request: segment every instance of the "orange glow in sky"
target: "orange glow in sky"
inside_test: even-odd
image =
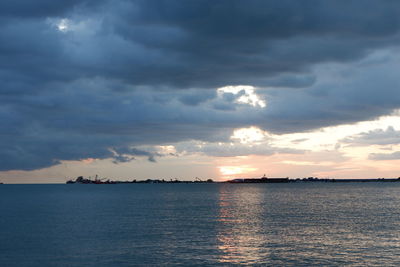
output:
[[[247,174],[258,170],[257,168],[246,165],[240,165],[238,166],[220,166],[218,167],[220,172],[222,176],[226,178],[235,177],[242,175],[246,175]]]

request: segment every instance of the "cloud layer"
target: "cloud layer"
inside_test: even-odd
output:
[[[400,106],[399,84],[396,71],[400,65],[398,53],[400,18],[400,4],[396,1],[371,1],[363,0],[325,2],[317,1],[173,1],[150,0],[136,1],[44,1],[5,1],[0,2],[0,148],[0,170],[30,170],[51,166],[63,160],[78,160],[88,158],[113,158],[117,161],[126,161],[136,156],[146,156],[152,161],[156,155],[136,148],[145,145],[159,145],[191,140],[215,142],[228,140],[233,129],[254,125],[274,133],[305,131],[321,127],[365,120],[388,114]],[[268,103],[266,107],[253,106],[237,101],[241,94],[218,94],[216,89],[228,85],[248,85],[260,88],[255,92]]]

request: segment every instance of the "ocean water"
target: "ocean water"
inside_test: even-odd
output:
[[[0,266],[166,266],[170,265],[193,266],[225,266],[244,265],[277,266],[400,266],[400,183],[290,183],[286,184],[166,184],[66,185],[0,185]]]

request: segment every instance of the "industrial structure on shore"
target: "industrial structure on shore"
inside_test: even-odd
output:
[[[381,178],[359,179],[345,179],[323,178],[310,177],[304,178],[300,178],[290,179],[289,177],[281,178],[272,178],[264,176],[260,178],[237,178],[221,182],[218,183],[242,184],[245,183],[291,183],[314,182],[368,182],[400,182],[400,178]],[[77,177],[75,180],[69,180],[65,183],[70,184],[111,184],[134,183],[214,183],[213,179],[202,180],[196,177],[194,181],[173,179],[166,180],[164,179],[152,179],[142,180],[120,181],[118,180],[116,181],[104,178],[99,179],[97,175],[96,175],[94,180],[90,178],[85,178],[82,176]]]

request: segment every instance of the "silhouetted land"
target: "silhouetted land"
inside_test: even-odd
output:
[[[281,183],[314,182],[400,182],[400,177],[398,178],[379,178],[359,179],[338,179],[324,178],[322,179],[314,177],[302,178],[289,179],[288,177],[284,178],[273,178],[264,177],[260,178],[240,178],[227,181],[229,183]]]
[[[96,176],[94,180],[90,178],[85,178],[82,176],[77,177],[75,180],[69,180],[65,183],[70,184],[78,183],[81,184],[115,184],[136,183],[211,183],[215,182],[211,179],[203,180],[196,178],[196,180],[192,181],[183,181],[176,179],[164,180],[166,179],[156,179],[136,180],[136,179],[129,181],[121,181],[105,180],[105,178],[99,179],[96,174]]]
[[[343,182],[341,183],[350,182],[400,182],[400,178],[381,178],[359,179],[348,179],[318,178],[314,177],[300,178],[291,179],[287,177],[283,178],[269,178],[264,176],[260,178],[238,178],[226,181],[220,182],[221,183],[283,183],[292,183],[315,182]],[[162,179],[156,179],[136,180],[136,179],[129,181],[116,181],[104,178],[99,179],[97,175],[94,179],[89,178],[85,178],[82,176],[77,177],[75,180],[69,180],[65,183],[70,184],[114,184],[137,183],[215,183],[212,179],[202,180],[198,178],[192,181],[184,180],[172,179],[168,180]]]

